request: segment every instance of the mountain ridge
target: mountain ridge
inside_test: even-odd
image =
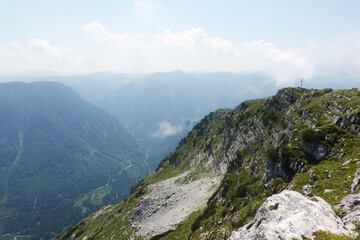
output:
[[[229,238],[232,232],[252,220],[265,199],[286,189],[297,191],[309,196],[319,196],[334,207],[341,199],[349,194],[359,165],[359,153],[356,149],[359,145],[360,91],[357,89],[343,90],[321,89],[286,88],[278,91],[276,95],[271,97],[246,101],[238,105],[233,111],[219,110],[208,115],[196,125],[192,131],[180,143],[176,150],[163,160],[154,174],[144,179],[132,189],[130,197],[121,203],[108,207],[84,219],[61,235],[58,239],[81,239],[86,236],[94,239],[109,238],[138,239],[220,239]],[[130,219],[139,212],[149,210],[133,207],[140,206],[144,199],[153,199],[152,187],[170,180],[177,188],[188,186],[192,183],[209,177],[222,178],[219,186],[207,197],[207,203],[200,209],[195,209],[186,219],[162,232],[144,232]],[[171,209],[172,195],[162,203],[161,209]]]

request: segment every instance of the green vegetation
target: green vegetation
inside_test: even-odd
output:
[[[191,232],[193,227],[193,223],[201,213],[200,211],[196,211],[191,214],[190,215],[186,220],[182,222],[177,226],[176,230],[170,231],[165,234],[154,237],[150,240],[160,239],[165,240],[173,240],[178,239],[180,240],[185,239],[189,236]]]
[[[144,153],[136,142],[115,119],[102,110],[84,101],[71,90],[62,84],[46,82],[22,83],[0,83],[0,116],[7,116],[0,118],[0,240],[18,236],[17,239],[48,239],[53,238],[70,225],[104,205],[117,202],[127,197],[131,186],[147,174],[147,168],[142,165],[145,157]]]
[[[306,141],[313,142],[317,141],[318,139],[313,130],[311,129],[305,129],[302,134],[302,139]]]
[[[315,195],[323,198],[333,206],[339,203],[343,197],[351,193],[350,188],[355,172],[360,166],[360,154],[357,150],[360,145],[359,133],[355,130],[360,128],[356,123],[344,128],[333,122],[336,117],[346,118],[347,112],[352,112],[360,119],[360,93],[357,89],[332,91],[328,93],[322,90],[311,90],[299,88],[286,88],[281,90],[273,97],[243,102],[232,111],[221,110],[211,113],[198,123],[190,133],[180,143],[176,150],[163,160],[154,174],[146,178],[133,188],[129,198],[109,211],[100,213],[95,220],[92,215],[84,219],[63,234],[59,239],[65,239],[71,233],[79,232],[77,239],[81,239],[86,236],[91,236],[95,239],[110,238],[121,238],[133,236],[137,228],[130,228],[130,219],[136,202],[147,194],[149,184],[156,183],[188,171],[191,176],[187,181],[191,181],[216,174],[222,176],[222,181],[219,187],[209,199],[203,210],[194,212],[173,230],[157,235],[153,239],[227,239],[232,232],[250,221],[266,198],[287,188],[303,193],[303,187],[309,183],[311,190],[310,197]],[[351,239],[343,236],[338,236],[325,232],[316,232],[314,236],[318,239]],[[324,157],[314,162],[315,155],[321,153]],[[310,146],[306,153],[303,151],[307,142]],[[222,166],[228,166],[224,172]]]
[[[327,232],[321,231],[317,231],[313,233],[314,239],[315,240],[352,240],[352,238],[345,236],[341,236]]]

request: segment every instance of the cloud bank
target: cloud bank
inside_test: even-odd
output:
[[[273,76],[276,81],[278,86],[284,86],[282,85],[292,84],[297,81],[300,77],[308,79],[312,77],[314,73],[314,67],[310,60],[306,57],[304,51],[297,49],[280,50],[278,46],[273,43],[265,42],[264,40],[260,40],[245,44],[245,46],[251,50],[255,55],[258,64],[257,67],[259,71],[264,71],[265,69],[267,73]]]
[[[41,39],[29,39],[27,43],[23,44],[18,42],[14,42],[2,44],[0,42],[0,72],[17,72],[35,69],[41,69],[67,73],[71,73],[75,71],[84,70],[87,68],[88,61],[81,57],[73,50],[62,46],[49,43],[47,40]]]
[[[147,34],[135,32],[114,33],[96,20],[84,26],[83,30],[89,51],[76,49],[53,43],[45,39],[33,38],[24,43],[16,42],[0,43],[0,73],[25,71],[33,69],[44,69],[59,72],[64,74],[85,73],[100,71],[106,71],[136,73],[166,72],[176,69],[187,71],[206,71],[210,72],[219,71],[242,72],[260,71],[271,77],[279,87],[293,85],[303,78],[306,82],[317,78],[333,78],[339,76],[350,78],[360,78],[360,31],[353,30],[323,41],[311,41],[302,48],[283,48],[278,44],[261,39],[256,39],[249,42],[232,42],[224,38],[208,33],[205,29],[197,27],[186,29],[182,31],[164,30],[159,33]],[[159,14],[167,14],[167,10],[158,5],[142,1],[138,1],[133,4],[133,14],[150,22],[156,22]],[[163,122],[163,128],[167,127],[171,126]]]
[[[277,86],[281,87],[296,84],[302,77],[306,81],[310,81],[314,78],[340,76],[359,78],[360,74],[360,31],[351,31],[329,39],[325,42],[309,42],[305,49],[293,48],[282,49],[278,44],[262,40],[255,40],[251,42],[236,44],[218,36],[210,36],[203,28],[192,28],[180,31],[165,30],[161,33],[146,37],[140,33],[127,33],[119,35],[110,33],[99,22],[94,22],[85,27],[87,33],[93,42],[109,50],[116,50],[119,55],[126,53],[141,58],[141,63],[154,71],[171,71],[175,69],[182,69],[186,71],[227,71],[238,72],[261,71],[268,75],[275,81]]]
[[[167,120],[163,120],[158,123],[158,130],[153,134],[151,136],[159,138],[166,138],[166,137],[175,135],[179,133],[183,130],[183,126],[181,125],[174,125],[170,124]]]
[[[126,55],[131,54],[131,51],[140,51],[147,47],[143,39],[143,35],[140,33],[134,33],[114,34],[110,33],[107,29],[105,29],[99,22],[95,21],[84,27],[85,31],[93,42],[97,44],[105,46],[109,51],[115,50],[122,55]]]
[[[208,37],[204,29],[200,28],[191,28],[193,29],[186,30],[182,32],[173,32],[169,30],[165,30],[163,34],[155,35],[154,37],[158,45],[163,46],[177,47],[194,52],[220,53],[238,56],[240,52],[228,41],[215,36],[216,37]]]
[[[85,31],[92,41],[97,44],[105,47],[109,50],[116,50],[122,53],[131,53],[131,51],[146,51],[155,52],[167,47],[173,47],[193,53],[225,54],[238,56],[239,52],[230,42],[219,37],[209,37],[203,28],[193,28],[180,32],[174,32],[170,30],[166,30],[161,34],[154,34],[151,39],[147,40],[141,33],[133,33],[115,34],[111,33],[97,21],[95,21],[84,27]]]

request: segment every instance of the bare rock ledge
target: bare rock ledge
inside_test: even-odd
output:
[[[302,235],[312,239],[313,237],[313,233],[319,230],[328,231],[334,234],[352,236],[353,232],[351,230],[347,230],[343,222],[334,212],[329,204],[319,197],[315,197],[309,198],[305,197],[298,192],[286,190],[278,194],[273,195],[267,199],[259,209],[251,222],[241,228],[237,231],[233,231],[229,239],[230,240],[240,240],[265,239],[269,240],[276,239],[284,239],[288,240],[295,239],[303,239]]]

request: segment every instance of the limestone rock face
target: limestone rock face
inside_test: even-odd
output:
[[[329,149],[328,147],[320,143],[302,140],[302,145],[304,152],[318,161],[324,160],[326,157],[328,153]]]
[[[335,234],[351,236],[352,233],[344,228],[345,226],[341,219],[336,215],[329,204],[319,197],[307,198],[297,192],[286,190],[278,194],[273,195],[267,199],[257,212],[253,220],[249,223],[241,228],[237,231],[233,231],[229,239],[230,240],[275,239],[302,239],[302,235],[311,238],[313,237],[312,233],[319,230],[328,231]]]
[[[353,182],[351,186],[351,189],[352,193],[353,193],[358,190],[360,186],[359,187],[360,183],[360,169],[357,169],[356,173],[355,174],[355,178],[354,176]]]
[[[334,208],[341,208],[342,210],[340,214],[345,216],[342,219],[344,223],[347,228],[353,230],[356,228],[355,224],[359,224],[360,222],[360,193],[356,194],[351,194],[346,196],[342,199],[340,204],[334,206]]]
[[[282,168],[272,161],[268,161],[265,165],[265,173],[263,179],[264,184],[266,188],[268,188],[270,180],[271,180],[277,177],[282,177],[280,178],[288,180],[289,177]]]
[[[339,126],[340,128],[344,129],[348,128],[350,124],[349,123],[348,121],[340,117],[336,117],[333,122]]]
[[[293,94],[292,93],[285,90],[284,90],[282,94],[281,95],[282,98],[286,101],[290,103],[292,103],[296,100],[293,98]]]

